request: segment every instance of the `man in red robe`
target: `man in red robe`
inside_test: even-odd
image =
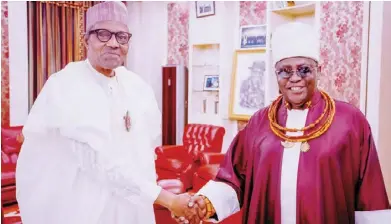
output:
[[[199,213],[198,217],[193,216],[177,218],[178,223],[197,223],[201,220],[220,221],[242,209],[242,224],[296,224],[322,224],[391,223],[391,212],[376,149],[370,127],[364,115],[355,107],[347,103],[328,98],[327,94],[317,89],[317,79],[320,72],[317,36],[311,26],[301,23],[294,22],[282,25],[273,33],[272,42],[275,71],[282,96],[280,103],[275,103],[275,118],[269,116],[273,108],[267,107],[254,114],[245,128],[237,134],[225,156],[215,180],[208,182],[192,199],[188,209],[197,209]],[[272,123],[274,120],[282,129],[291,130],[279,135]],[[311,133],[313,129],[325,126],[323,131]],[[295,142],[294,139],[308,136],[308,140]]]

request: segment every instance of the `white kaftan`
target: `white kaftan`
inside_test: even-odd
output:
[[[155,224],[153,204],[162,188],[157,186],[154,159],[154,144],[161,133],[161,115],[156,102],[153,91],[140,77],[122,67],[115,69],[115,77],[108,78],[99,73],[86,61],[69,63],[64,69],[50,77],[37,99],[29,115],[28,120],[23,130],[25,140],[18,160],[16,174],[17,198],[19,205],[23,224],[108,224]],[[131,118],[130,132],[126,131],[124,117],[128,110]]]

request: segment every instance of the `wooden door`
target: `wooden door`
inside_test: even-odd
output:
[[[163,75],[162,86],[163,97],[162,102],[162,145],[176,145],[176,67],[163,67],[162,70]]]

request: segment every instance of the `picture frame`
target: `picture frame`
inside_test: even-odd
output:
[[[196,18],[201,18],[209,16],[211,16],[215,15],[215,1],[195,1],[196,14]]]
[[[218,91],[219,89],[219,75],[205,75],[204,77],[204,81],[203,90],[206,91]]]
[[[272,3],[273,9],[282,9],[288,7],[288,2],[286,1],[273,1]]]
[[[247,121],[258,110],[268,105],[265,98],[266,92],[267,58],[266,49],[253,49],[249,50],[236,50],[234,54],[230,93],[229,112],[229,119],[234,120]]]
[[[267,43],[266,44],[267,37],[266,39],[267,33],[267,27],[264,23],[263,25],[253,25],[241,26],[240,29],[240,39],[239,37],[240,43],[240,49],[262,48],[265,48]]]
[[[274,10],[288,8],[286,7],[291,7],[296,6],[296,5],[295,1],[273,1],[272,4],[273,4],[272,7]]]

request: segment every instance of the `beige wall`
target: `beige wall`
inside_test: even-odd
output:
[[[368,53],[367,93],[367,101],[366,116],[371,126],[373,135],[376,143],[383,174],[386,184],[389,199],[391,200],[391,87],[391,27],[389,23],[391,20],[391,2],[370,2],[370,9]]]
[[[391,2],[384,2],[383,7],[383,18],[382,41],[381,50],[382,48],[381,61],[380,93],[379,102],[379,137],[378,141],[379,155],[381,162],[384,177],[386,182],[388,193],[389,198],[391,202],[391,26],[388,21],[391,21]]]

